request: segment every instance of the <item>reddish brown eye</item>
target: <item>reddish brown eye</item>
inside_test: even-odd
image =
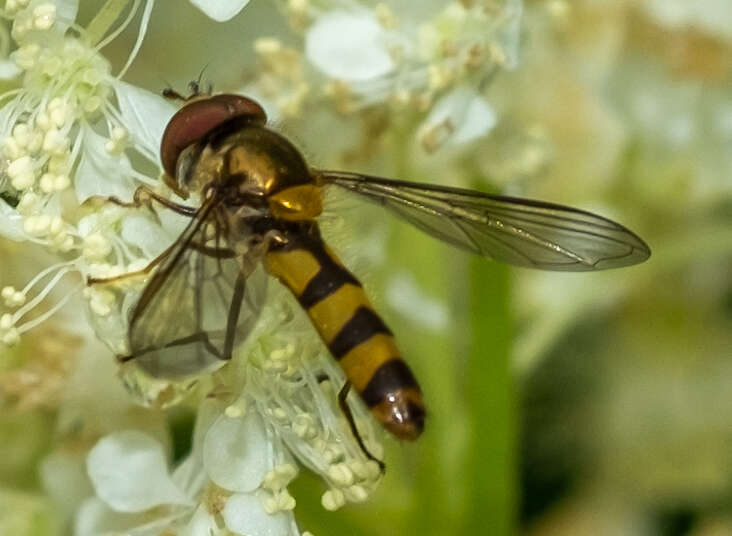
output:
[[[185,148],[201,139],[212,130],[229,120],[236,117],[250,117],[253,124],[264,124],[266,120],[266,114],[260,105],[247,97],[231,94],[222,94],[191,102],[179,110],[170,120],[164,132],[161,143],[161,159],[164,170],[169,176],[174,176],[178,157]]]

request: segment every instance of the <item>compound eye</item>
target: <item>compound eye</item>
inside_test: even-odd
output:
[[[247,118],[253,124],[261,125],[266,123],[266,114],[260,105],[251,99],[239,95],[229,94],[222,94],[191,102],[179,110],[170,120],[164,132],[161,143],[161,159],[164,170],[170,176],[175,176],[176,164],[181,152],[187,147],[201,140],[210,132],[227,121],[234,118]]]

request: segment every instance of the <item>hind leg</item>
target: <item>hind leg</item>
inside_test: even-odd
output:
[[[345,415],[351,431],[364,455],[369,459],[375,461],[383,474],[385,471],[385,463],[381,460],[377,458],[368,451],[358,430],[351,410],[347,403],[346,399],[351,387],[350,381],[346,381],[344,385],[339,392],[338,397],[338,403],[341,410]]]

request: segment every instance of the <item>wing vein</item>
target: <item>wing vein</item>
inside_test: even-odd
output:
[[[463,189],[407,182],[335,171],[321,171],[318,176],[323,184],[337,186],[381,205],[423,231],[456,246],[509,264],[553,270],[595,270],[629,265],[645,261],[651,253],[649,247],[634,233],[616,222],[583,210],[545,202],[486,194]]]

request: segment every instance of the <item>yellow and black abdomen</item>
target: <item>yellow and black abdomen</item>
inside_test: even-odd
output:
[[[310,229],[287,234],[287,244],[272,247],[267,254],[265,263],[267,270],[290,289],[306,311],[319,334],[343,369],[348,379],[374,414],[390,432],[401,438],[414,440],[422,432],[425,413],[421,392],[416,380],[399,352],[391,332],[373,308],[359,282],[340,262],[321,240],[315,222]]]

